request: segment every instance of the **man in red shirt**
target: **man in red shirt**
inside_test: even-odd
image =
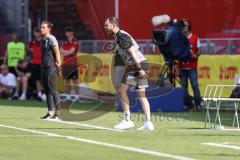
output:
[[[69,94],[71,94],[71,86],[70,82],[72,79],[74,86],[75,95],[73,96],[75,101],[79,99],[78,93],[79,95],[78,77],[78,73],[77,56],[79,45],[78,41],[74,36],[74,31],[72,27],[66,27],[65,30],[65,35],[67,39],[64,41],[63,41],[61,46],[60,51],[64,57],[63,70],[63,75],[65,80],[66,88],[66,92]],[[71,99],[71,95],[67,95],[67,99],[69,100]]]
[[[182,85],[185,89],[185,105],[186,105],[190,108],[188,108],[189,110],[192,106],[192,103],[189,98],[188,87],[188,80],[189,78],[194,94],[194,96],[195,108],[197,111],[201,109],[200,105],[201,101],[201,97],[199,89],[198,81],[198,77],[197,68],[198,58],[200,54],[200,49],[199,51],[200,46],[200,42],[199,37],[191,32],[191,22],[187,20],[184,20],[185,25],[184,32],[188,39],[191,46],[191,58],[186,62],[181,62],[181,60],[179,64],[180,72],[180,77]]]
[[[41,76],[41,56],[41,49],[40,45],[41,35],[40,29],[36,27],[33,31],[34,37],[35,38],[28,43],[28,48],[29,50],[32,54],[32,67],[31,71],[32,79],[36,85],[37,95],[41,100],[45,100],[45,94],[42,94]]]

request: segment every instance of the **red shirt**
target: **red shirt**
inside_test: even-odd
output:
[[[189,43],[191,45],[191,49],[194,54],[197,54],[199,50],[200,46],[199,36],[198,38],[198,36],[191,33],[188,37]],[[179,67],[183,69],[197,69],[197,63],[198,59],[196,58],[190,58],[188,62],[184,62],[180,61],[179,63]]]
[[[79,45],[78,40],[75,38],[73,38],[73,39],[69,41],[70,40],[66,40],[62,42],[61,48],[64,50],[70,51],[72,47],[73,49],[74,47],[74,54],[69,55],[65,56],[64,57],[64,64],[78,65],[77,64],[77,56]]]
[[[42,58],[41,52],[40,41],[39,41],[35,39],[33,39],[33,40],[29,42],[28,47],[28,48],[32,50],[33,53],[32,64],[41,64],[41,56]]]

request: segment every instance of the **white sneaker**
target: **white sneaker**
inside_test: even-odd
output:
[[[125,120],[122,120],[120,123],[114,126],[115,129],[120,129],[121,130],[130,128],[134,127],[134,123],[130,120],[129,121]]]
[[[45,102],[46,100],[46,94],[42,94],[40,98],[41,98],[41,100]]]
[[[143,125],[144,126],[142,126],[136,130],[148,130],[153,131],[154,130],[154,126],[152,122],[150,121],[145,121]]]
[[[26,100],[26,95],[24,94],[22,94],[19,99],[20,100]]]
[[[73,95],[72,101],[75,102],[79,101],[79,96],[77,95]]]
[[[66,99],[67,101],[71,101],[71,95],[67,94],[66,95]]]

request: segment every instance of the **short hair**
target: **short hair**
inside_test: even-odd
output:
[[[192,29],[192,25],[191,21],[187,19],[183,19],[184,23],[187,23],[188,29],[190,32]]]
[[[54,25],[52,24],[54,23],[52,23],[49,21],[45,20],[40,23],[42,24],[47,24],[47,27],[50,28],[51,31]]]
[[[70,26],[66,26],[68,27],[65,27],[64,31],[67,32],[74,32],[74,28]]]
[[[8,69],[8,66],[6,64],[2,64],[0,67],[1,70],[6,69]]]
[[[113,17],[109,17],[105,19],[108,20],[111,24],[115,24],[115,25],[119,26],[119,19],[117,17],[111,16]]]

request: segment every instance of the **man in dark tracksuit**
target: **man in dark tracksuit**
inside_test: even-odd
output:
[[[44,20],[41,24],[41,30],[42,38],[40,43],[41,43],[42,60],[41,67],[41,82],[47,99],[48,113],[40,119],[60,119],[60,99],[58,95],[58,93],[56,89],[56,75],[61,76],[60,66],[61,66],[60,52],[59,50],[58,43],[55,37],[52,35],[50,33],[53,26],[50,22]],[[55,112],[53,112],[53,107],[55,104]]]

